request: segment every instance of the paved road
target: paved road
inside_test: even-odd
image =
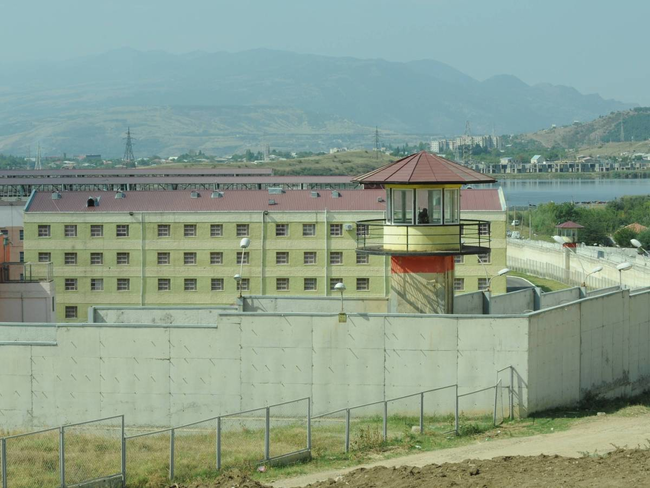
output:
[[[535,286],[527,280],[523,278],[512,276],[506,276],[507,286],[507,291],[510,292],[520,290],[526,288],[532,288]]]
[[[394,467],[399,466],[424,466],[430,464],[439,464],[451,462],[461,462],[467,459],[488,459],[504,456],[536,456],[541,454],[571,457],[579,457],[587,453],[604,453],[612,451],[617,447],[624,448],[647,447],[650,428],[650,414],[631,417],[606,416],[585,419],[566,431],[527,437],[482,441],[470,445],[383,460],[357,467],[323,472],[277,481],[271,485],[280,488],[294,488],[340,476],[360,467],[369,468],[376,466]]]

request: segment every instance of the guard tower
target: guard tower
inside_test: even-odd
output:
[[[386,189],[387,211],[385,220],[368,220],[357,222],[357,253],[391,255],[391,278],[390,311],[400,313],[453,313],[454,256],[490,252],[490,223],[486,221],[460,219],[460,190],[462,185],[489,183],[495,183],[494,179],[448,160],[422,151],[353,179],[367,187],[382,187]]]
[[[557,231],[559,236],[563,238],[564,241],[563,246],[567,248],[576,248],[578,241],[578,233],[579,229],[584,229],[583,226],[572,221],[568,221],[563,223],[556,226]]]

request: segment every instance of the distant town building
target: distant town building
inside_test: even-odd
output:
[[[541,155],[534,155],[531,159],[531,164],[544,164],[546,161],[546,159]]]
[[[502,147],[501,138],[497,136],[487,135],[474,136],[468,135],[464,135],[453,139],[444,139],[431,141],[430,148],[432,152],[440,154],[455,150],[460,146],[469,146],[474,147],[478,145],[482,148],[489,150],[494,149],[499,149]]]

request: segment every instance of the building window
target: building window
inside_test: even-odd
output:
[[[285,251],[281,252],[276,252],[276,265],[288,265],[289,263],[289,252],[283,252]]]
[[[170,291],[171,289],[171,280],[168,278],[159,278],[158,281],[158,291]]]
[[[224,289],[224,279],[222,278],[212,278],[211,281],[211,291],[223,291]]]
[[[330,278],[330,289],[331,291],[335,290],[335,288],[336,284],[341,283],[343,283],[343,279],[341,278]]]
[[[329,261],[330,265],[342,265],[343,263],[343,253],[341,252],[335,251],[337,252],[330,252],[330,257]]]
[[[303,224],[303,237],[312,237],[316,236],[316,224]]]
[[[116,237],[120,238],[123,237],[128,237],[129,235],[129,225],[121,224],[116,226]]]
[[[487,252],[488,253],[482,253],[477,255],[478,259],[478,262],[481,264],[489,264],[491,261],[490,256],[491,258],[491,253]]]
[[[455,291],[464,291],[465,287],[465,282],[464,278],[454,278],[453,284],[454,290]]]
[[[91,278],[90,283],[90,287],[91,291],[103,291],[104,287],[103,285],[104,283],[102,278]]]
[[[130,279],[128,278],[118,278],[117,281],[117,291],[129,291],[130,289]]]
[[[478,278],[478,289],[481,290],[487,290],[489,285],[489,281],[488,278]]]
[[[239,237],[245,237],[249,236],[249,224],[237,224],[236,227],[236,236]]]
[[[171,264],[171,256],[169,252],[158,252],[157,255],[157,264],[160,265],[167,265]]]
[[[64,236],[68,238],[71,237],[77,237],[77,225],[65,225],[64,228]]]
[[[369,226],[366,224],[357,224],[356,231],[356,233],[357,237],[361,237],[370,235],[369,234]]]
[[[191,237],[196,237],[197,235],[197,228],[196,224],[185,224],[184,227],[184,237],[188,238]]]
[[[454,263],[457,264],[463,264],[464,262],[464,255],[455,255],[454,258]]]
[[[285,237],[289,236],[289,225],[287,224],[276,224],[275,229],[276,234],[275,232],[276,237]]]
[[[195,278],[185,278],[184,281],[184,291],[197,291],[197,279]]]
[[[250,289],[250,279],[248,278],[241,278],[237,283],[237,291],[249,291]]]
[[[490,225],[488,222],[484,222],[479,224],[479,235],[482,236],[488,236],[490,233]]]
[[[356,290],[359,291],[368,291],[370,287],[369,286],[369,278],[357,278],[356,281]]]
[[[65,318],[68,319],[74,319],[78,318],[77,306],[65,306]]]
[[[19,261],[20,263],[24,263],[24,253],[25,252],[21,251],[19,253]]]
[[[369,264],[369,255],[367,254],[356,254],[356,264],[359,265],[365,265]]]
[[[38,262],[51,262],[51,253],[49,252],[39,252],[38,255]]]
[[[103,237],[103,225],[91,225],[90,228],[90,237]]]
[[[338,237],[343,235],[342,226],[342,224],[330,224],[330,236],[334,237]]]
[[[304,291],[317,291],[317,278],[304,278]]]
[[[223,252],[210,252],[210,264],[213,265],[222,265],[223,263]]]
[[[73,252],[69,253],[66,252],[64,255],[64,264],[67,265],[77,265],[77,253]]]
[[[38,237],[42,238],[43,237],[50,237],[51,235],[50,225],[38,225]]]
[[[236,264],[238,265],[242,265],[242,254],[243,256],[243,262],[244,266],[249,264],[249,252],[245,251],[247,252],[237,252],[237,260]]]
[[[25,230],[21,229],[19,231],[19,240],[22,241],[24,240],[24,231]]]
[[[317,261],[317,253],[315,252],[304,252],[304,265],[315,265]]]
[[[103,265],[103,253],[93,252],[94,253],[90,253],[90,264],[93,265]]]
[[[222,237],[223,235],[223,225],[221,224],[211,224],[210,229],[210,237]]]
[[[197,263],[197,254],[194,252],[185,252],[184,255],[184,265],[196,265]]]
[[[130,259],[130,253],[126,252],[118,252],[116,256],[116,264],[119,265],[129,265]]]
[[[169,224],[158,224],[157,228],[157,232],[158,238],[164,238],[171,237],[171,225]]]
[[[77,279],[75,278],[66,278],[64,281],[64,287],[65,291],[77,291]]]
[[[276,291],[289,291],[289,278],[276,278]]]

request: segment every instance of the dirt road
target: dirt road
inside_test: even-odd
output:
[[[541,454],[569,457],[581,457],[585,452],[592,453],[596,452],[601,454],[612,451],[619,447],[635,448],[639,446],[647,448],[650,443],[650,415],[629,417],[608,416],[585,419],[567,431],[528,437],[503,439],[477,443],[457,448],[441,450],[384,460],[353,468],[323,472],[277,481],[272,486],[279,488],[288,488],[301,487],[331,478],[336,478],[359,468],[411,466],[422,467],[430,464],[457,463],[469,459],[489,459],[505,456],[537,456]]]

